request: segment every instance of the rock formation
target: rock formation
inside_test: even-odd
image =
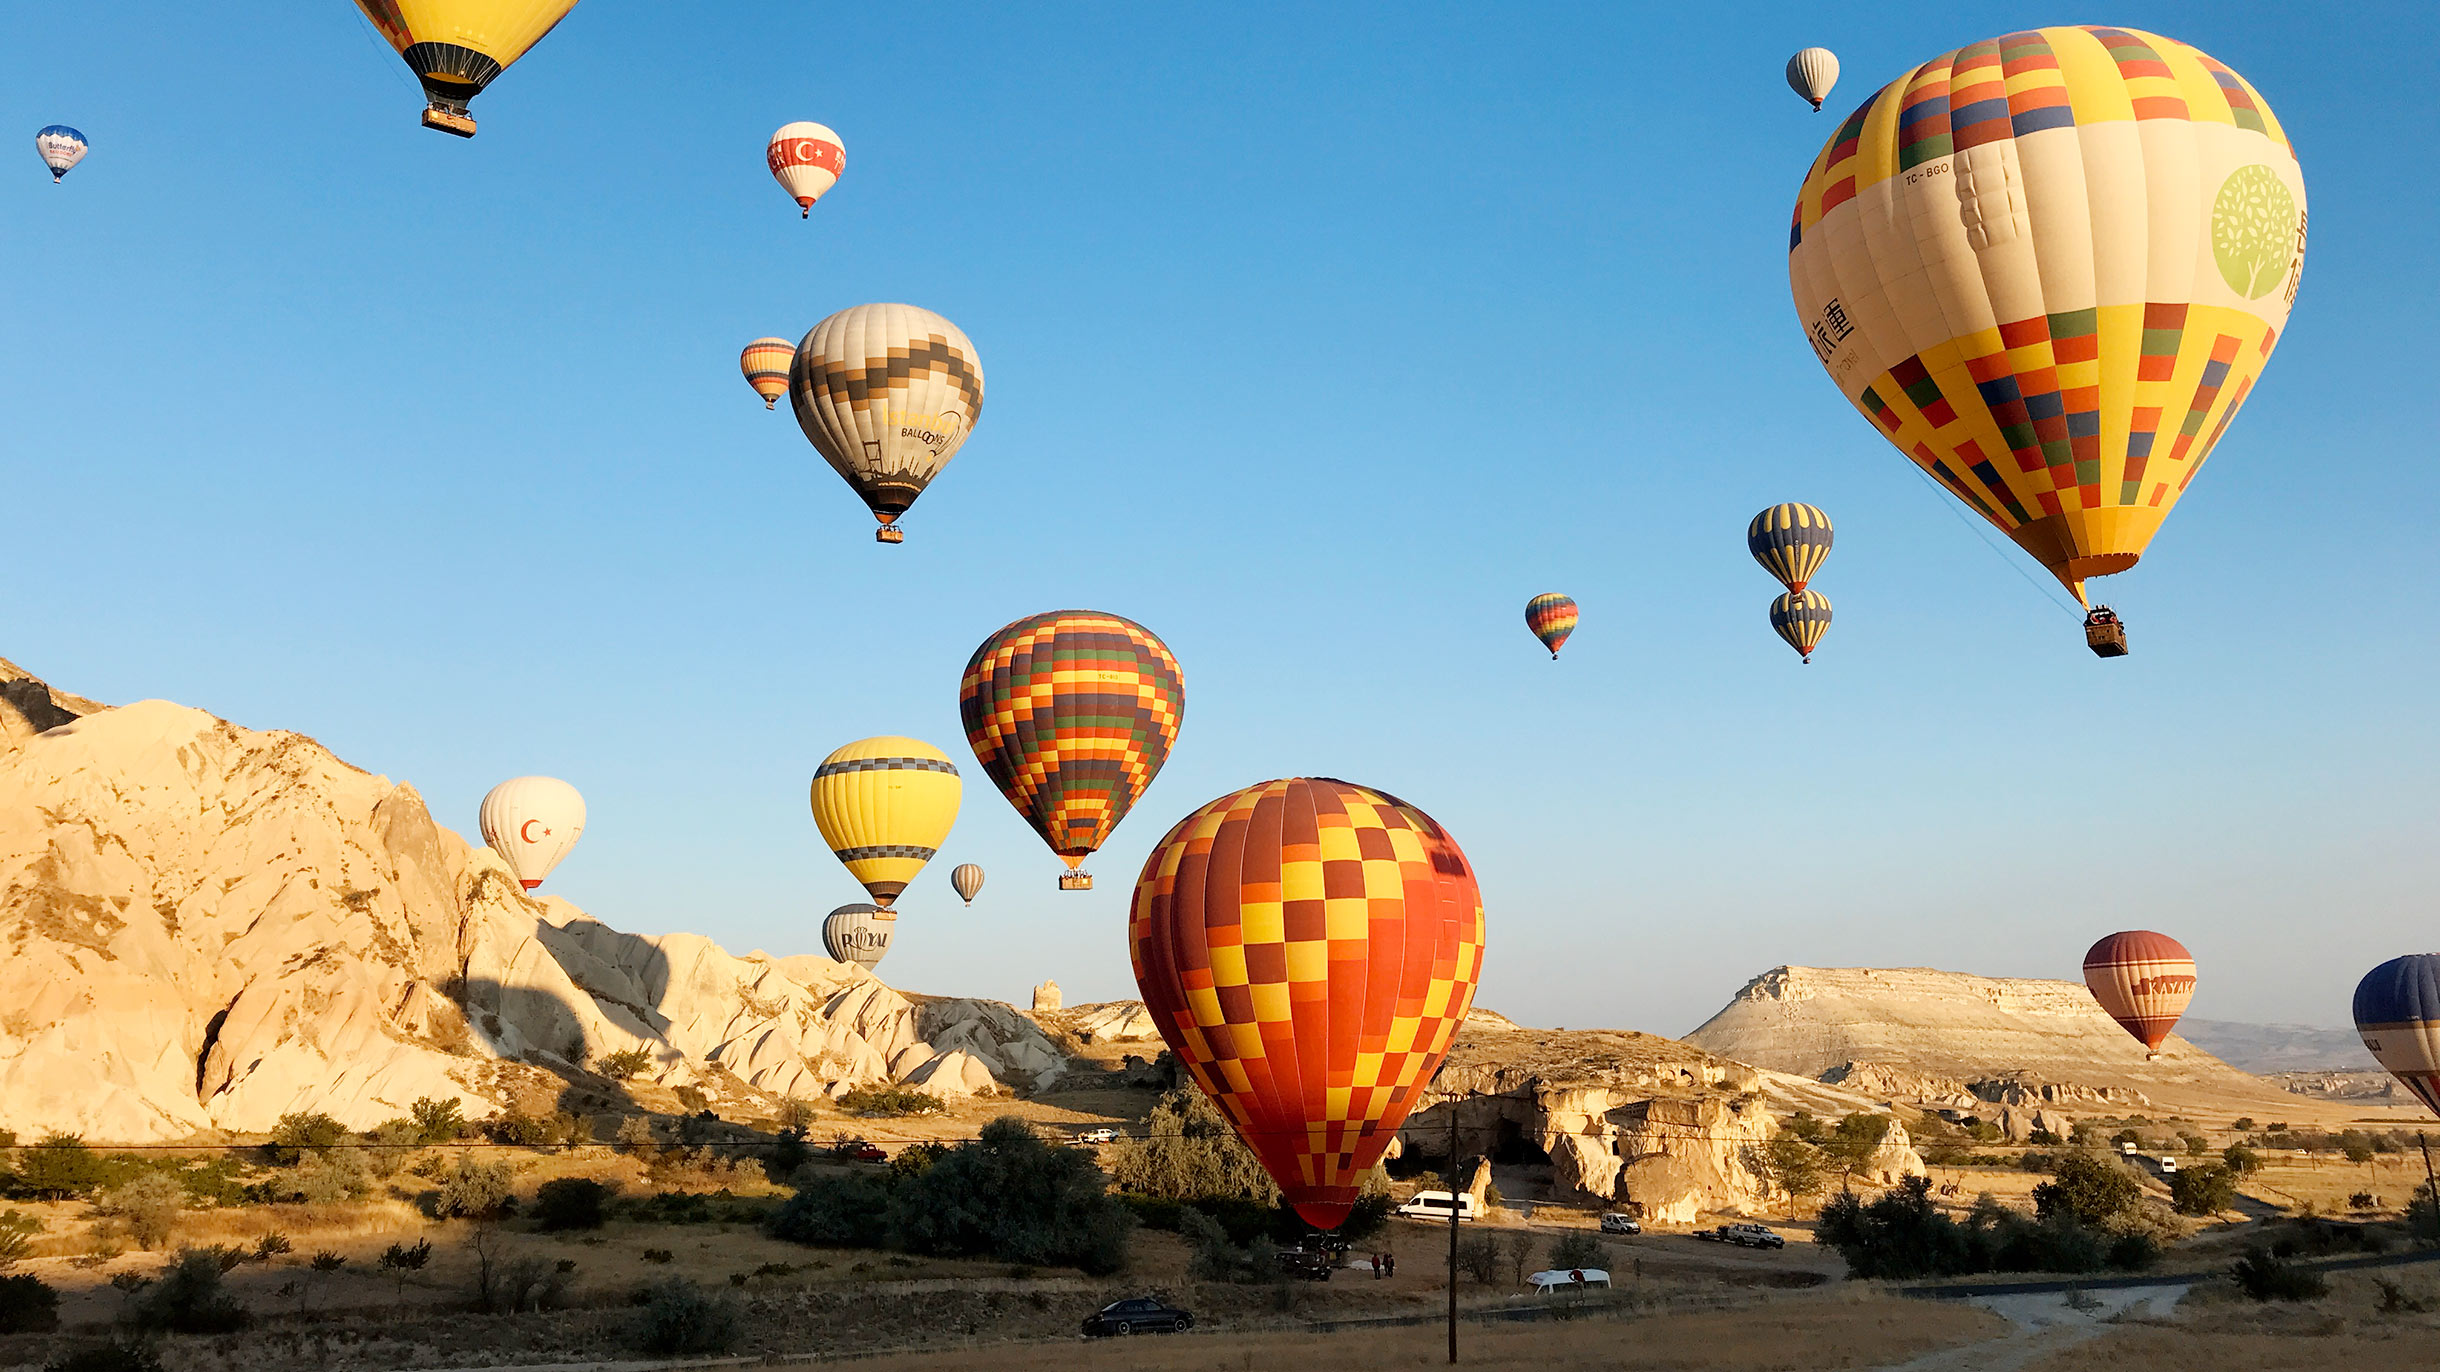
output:
[[[1055,1011],[1061,1009],[1062,995],[1056,980],[1047,979],[1034,988],[1032,996],[1031,1010],[1036,1013]]]
[[[477,1117],[543,1079],[595,1098],[619,1089],[580,1068],[609,1054],[642,1047],[652,1060],[636,1089],[690,1085],[745,1110],[879,1082],[905,1082],[949,1096],[1039,1084],[1063,1070],[1063,1055],[1026,1017],[997,1002],[907,998],[854,967],[820,958],[735,957],[698,935],[636,936],[611,930],[560,899],[528,899],[492,854],[434,823],[414,789],[353,768],[300,734],[249,731],[195,710],[156,700],[110,709],[54,691],[0,662],[0,1126],[29,1137],[60,1129],[110,1143],[264,1131],[284,1112],[319,1109],[359,1128],[399,1115],[418,1097],[460,1097]]]

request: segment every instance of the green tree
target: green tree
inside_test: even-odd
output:
[[[2170,1184],[2173,1206],[2177,1213],[2191,1216],[2208,1217],[2231,1207],[2236,1196],[2236,1177],[2229,1167],[2221,1164],[2199,1164],[2186,1167],[2171,1176]]]
[[[1741,1159],[1748,1170],[1763,1182],[1767,1193],[1784,1195],[1794,1202],[1821,1191],[1826,1181],[1823,1150],[1791,1133],[1780,1133],[1758,1146],[1748,1146],[1741,1151]]]
[[[1548,1252],[1548,1260],[1553,1269],[1607,1269],[1609,1249],[1596,1234],[1584,1231],[1571,1230],[1553,1239]]]
[[[774,1210],[764,1226],[772,1236],[786,1241],[816,1246],[859,1248],[878,1248],[887,1241],[891,1187],[868,1170],[810,1173],[789,1200]]]
[[[1178,1200],[1243,1199],[1267,1205],[1277,1202],[1280,1192],[1258,1160],[1208,1098],[1191,1084],[1168,1091],[1149,1113],[1144,1137],[1123,1139],[1108,1148],[1106,1155],[1109,1173],[1122,1188],[1133,1194]]]
[[[211,1250],[189,1249],[183,1250],[157,1280],[141,1291],[129,1305],[127,1318],[136,1328],[195,1334],[230,1333],[251,1323],[251,1315],[225,1287],[222,1255]]]
[[[434,1213],[440,1218],[496,1219],[507,1213],[513,1204],[513,1170],[506,1161],[487,1163],[461,1156],[439,1179],[440,1187],[434,1201]]]
[[[1045,1142],[1018,1118],[1001,1118],[985,1126],[977,1139],[957,1144],[928,1169],[899,1183],[890,1206],[890,1228],[899,1246],[924,1254],[988,1256],[1015,1264],[1075,1266],[1090,1275],[1108,1275],[1124,1268],[1133,1216],[1107,1189],[1101,1174],[1082,1151]]]
[[[1846,1179],[1864,1168],[1887,1135],[1894,1121],[1889,1115],[1857,1111],[1845,1116],[1823,1142],[1821,1151],[1829,1164]]]
[[[55,1133],[18,1152],[16,1189],[41,1199],[66,1199],[88,1195],[110,1181],[112,1169],[74,1134]]]
[[[2057,1158],[2051,1180],[2033,1189],[2038,1214],[2045,1218],[2064,1213],[2087,1227],[2100,1228],[2137,1211],[2143,1191],[2136,1177],[2112,1158],[2092,1152],[2073,1152]]]
[[[595,1179],[582,1177],[562,1177],[543,1182],[537,1190],[533,1212],[540,1228],[546,1231],[586,1230],[599,1229],[606,1223],[608,1203],[613,1193],[613,1188]]]
[[[2233,1143],[2224,1150],[2222,1156],[2225,1163],[2235,1174],[2244,1175],[2257,1171],[2261,1165],[2260,1155],[2242,1143]]]
[[[280,1117],[271,1132],[269,1149],[272,1160],[283,1167],[297,1165],[307,1154],[322,1155],[351,1139],[350,1131],[329,1115],[317,1112],[287,1114]]]
[[[410,1117],[417,1127],[421,1143],[428,1145],[453,1141],[465,1133],[468,1128],[459,1098],[436,1099],[418,1098],[410,1108]]]

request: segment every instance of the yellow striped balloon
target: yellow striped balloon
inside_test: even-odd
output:
[[[1778,635],[1800,654],[1804,663],[1809,665],[1810,654],[1816,649],[1832,621],[1832,608],[1828,598],[1818,591],[1808,589],[1800,592],[1784,593],[1771,602],[1769,614],[1771,626]]]
[[[750,342],[740,354],[741,371],[754,391],[764,399],[767,410],[775,408],[776,399],[787,392],[789,373],[796,345],[783,337],[763,337]]]
[[[947,755],[925,742],[901,736],[880,736],[845,745],[825,758],[812,779],[810,799],[816,825],[831,850],[881,907],[888,908],[936,852],[955,822],[963,789],[959,774]]]
[[[1758,513],[1748,525],[1748,552],[1792,593],[1803,591],[1831,551],[1833,539],[1832,524],[1824,512],[1810,504],[1782,503]]]
[[[1841,123],[1811,167],[1794,212],[1788,266],[1797,319],[1833,382],[1900,452],[2018,543],[2083,602],[2086,579],[2132,568],[2252,389],[2287,321],[2300,278],[2306,228],[2305,190],[2295,151],[2262,96],[2227,66],[2183,43],[2123,28],[2062,27],[2012,33],[1933,58],[1891,82]]]

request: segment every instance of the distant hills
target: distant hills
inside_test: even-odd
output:
[[[2283,1072],[2372,1071],[2382,1070],[2353,1030],[2189,1018],[2178,1026],[2185,1038],[2233,1066],[2261,1075]]]

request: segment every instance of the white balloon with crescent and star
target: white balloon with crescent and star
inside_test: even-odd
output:
[[[502,782],[486,794],[479,811],[479,825],[486,843],[500,856],[525,890],[534,891],[567,855],[582,834],[586,819],[585,801],[571,784],[553,777],[525,776]]]

